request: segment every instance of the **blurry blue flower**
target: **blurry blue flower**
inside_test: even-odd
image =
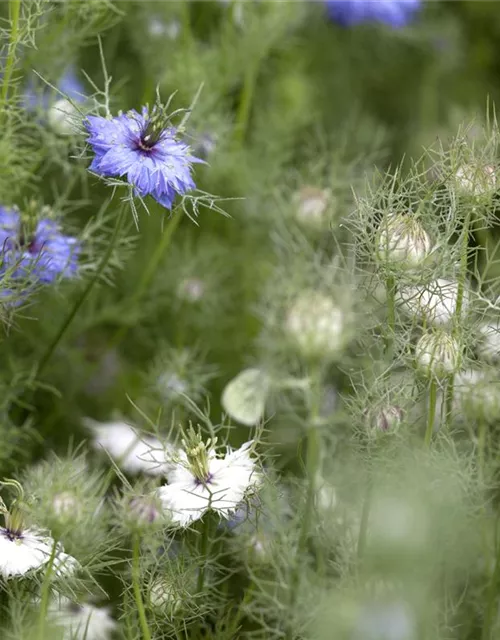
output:
[[[203,161],[191,155],[189,146],[176,139],[177,130],[169,124],[169,120],[161,109],[154,107],[151,112],[145,106],[140,115],[135,109],[111,119],[91,115],[87,119],[87,128],[90,135],[87,140],[93,148],[95,156],[89,168],[101,176],[110,177],[121,177],[125,175],[137,194],[142,197],[149,194],[165,207],[170,209],[177,194],[182,195],[196,187],[191,175],[191,164]]]
[[[399,28],[404,26],[410,22],[421,4],[421,0],[326,0],[327,11],[331,19],[337,22],[343,26],[351,26],[367,22],[380,22],[394,28]]]
[[[31,79],[27,85],[23,97],[24,108],[30,111],[42,110],[46,111],[54,101],[61,97],[46,85],[38,86]],[[69,66],[57,83],[57,88],[64,94],[75,102],[83,102],[84,98],[84,88],[77,76],[74,67]]]
[[[22,232],[20,215],[17,210],[0,207],[0,242],[4,267],[14,267],[10,278],[25,277],[29,274],[38,281],[45,283],[54,282],[59,276],[66,277],[72,277],[77,273],[80,248],[78,239],[61,234],[59,224],[52,220],[44,219],[39,221],[34,233],[30,238],[26,238]]]

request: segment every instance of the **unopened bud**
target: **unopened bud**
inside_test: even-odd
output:
[[[429,236],[418,220],[411,215],[389,214],[381,223],[378,234],[377,247],[377,258],[383,264],[399,266],[404,269],[412,269],[422,264],[431,252],[432,244]]]
[[[397,302],[405,313],[427,323],[440,326],[450,325],[456,313],[459,297],[459,283],[444,279],[437,279],[424,286],[403,287],[397,294]],[[469,305],[469,291],[465,285],[462,295],[461,311],[465,313]]]
[[[397,406],[389,406],[391,405],[374,410],[368,414],[368,424],[370,433],[376,434],[381,433],[395,432],[399,427],[404,416],[403,410]]]
[[[162,614],[168,617],[174,616],[182,606],[183,602],[182,594],[176,586],[171,581],[161,578],[153,582],[149,591],[149,601],[152,608],[161,611]]]
[[[72,492],[63,492],[55,495],[52,501],[52,509],[56,516],[61,520],[76,519],[81,515],[83,507],[82,502]]]
[[[460,346],[457,340],[448,334],[442,331],[437,331],[432,333],[427,333],[422,336],[416,345],[415,354],[417,367],[422,374],[427,377],[444,378],[456,372],[460,366],[461,358],[461,351]]]
[[[204,283],[201,279],[193,277],[194,278],[186,278],[179,283],[177,290],[177,294],[180,299],[186,302],[193,303],[197,303],[204,297],[206,288]]]
[[[490,165],[478,166],[468,164],[458,168],[455,177],[458,190],[467,195],[471,195],[477,197],[488,193],[496,189],[497,183],[495,167]]]
[[[78,129],[78,122],[79,114],[77,109],[71,102],[64,98],[59,100],[58,100],[49,108],[47,118],[49,124],[53,131],[59,135],[64,136],[72,135],[76,133]]]
[[[344,344],[344,314],[331,298],[321,293],[314,291],[308,291],[299,295],[288,309],[285,320],[285,330],[291,340],[303,355],[310,358],[328,358],[335,357]]]
[[[305,186],[294,195],[294,199],[296,218],[299,223],[305,227],[320,230],[326,227],[328,220],[327,212],[331,199],[331,194],[330,190],[317,188],[318,187]]]
[[[500,358],[500,321],[490,323],[479,326],[479,333],[481,338],[476,347],[477,356],[487,362],[497,362]]]
[[[163,511],[159,502],[153,494],[149,496],[137,496],[131,499],[128,505],[128,511],[127,515],[130,521],[140,526],[144,526],[151,525],[163,518]]]

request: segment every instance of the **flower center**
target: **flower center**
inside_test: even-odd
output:
[[[209,439],[204,443],[199,433],[195,433],[194,429],[191,426],[186,438],[182,442],[188,461],[190,470],[196,480],[197,485],[201,484],[205,485],[209,483],[212,477],[210,470],[210,462],[212,450],[216,443],[216,439]]]
[[[145,151],[151,151],[160,140],[164,131],[168,125],[168,118],[163,108],[162,107],[154,106],[150,115],[141,131],[138,143],[138,149]]]

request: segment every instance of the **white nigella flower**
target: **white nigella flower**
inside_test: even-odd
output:
[[[432,248],[431,239],[418,220],[411,215],[389,214],[381,223],[378,233],[377,246],[377,258],[382,264],[396,265],[402,268],[411,269],[416,267],[423,263],[430,253]]]
[[[324,358],[335,357],[343,345],[345,324],[343,312],[330,297],[319,292],[313,290],[304,292],[297,296],[288,309],[285,320],[285,330],[291,340],[306,357],[315,358]]]
[[[131,473],[144,473],[150,475],[165,475],[170,465],[169,461],[173,446],[161,442],[155,437],[143,434],[124,422],[112,422],[100,423],[87,417],[82,422],[93,432],[93,445],[95,449],[106,451],[124,471]]]
[[[23,490],[20,484],[13,480],[2,483],[14,488],[18,492],[18,496],[13,502],[9,511],[0,497],[0,509],[3,514],[5,522],[4,526],[0,528],[0,575],[6,578],[23,576],[31,571],[35,571],[47,566],[52,559],[52,573],[57,577],[65,577],[75,572],[80,566],[76,559],[65,553],[61,544],[55,542],[48,532],[35,527],[26,527],[24,523],[22,502],[23,498]]]
[[[438,279],[426,285],[405,287],[400,290],[397,295],[397,301],[406,314],[435,325],[442,326],[449,325],[452,321],[457,307],[459,287],[458,283],[445,279]],[[466,312],[469,302],[469,292],[466,285],[463,292],[462,307],[462,313]]]
[[[477,355],[483,360],[489,362],[497,362],[500,358],[500,321],[498,320],[483,325],[479,327],[479,333],[481,337],[476,347]]]
[[[163,21],[161,18],[154,16],[149,21],[147,25],[148,34],[154,38],[166,37],[173,41],[177,39],[181,32],[181,25],[179,21],[174,19],[168,22]]]
[[[442,378],[451,375],[457,371],[460,365],[461,357],[461,350],[460,345],[456,339],[443,331],[438,331],[430,333],[426,333],[421,337],[416,346],[415,351],[416,363],[419,370],[424,376],[431,377]]]
[[[172,523],[184,527],[201,518],[207,511],[212,510],[224,518],[229,518],[247,495],[259,485],[260,477],[255,461],[252,457],[252,441],[248,442],[235,451],[229,450],[224,457],[217,457],[215,449],[216,441],[203,442],[200,436],[190,429],[187,440],[182,442],[184,449],[178,452],[177,463],[167,473],[168,484],[157,490],[157,494],[164,507],[169,513]]]
[[[0,572],[3,577],[8,578],[12,576],[21,576],[33,570],[39,569],[49,562],[55,543],[53,539],[40,529],[34,528],[23,529],[18,527],[14,528],[10,525],[0,528]]]
[[[327,211],[331,198],[331,193],[329,189],[322,189],[315,187],[305,186],[294,194],[295,213],[297,221],[305,227],[321,230],[325,227],[328,220]]]
[[[224,411],[233,419],[247,426],[253,426],[257,424],[262,420],[265,410],[265,406],[270,384],[270,380],[266,373],[262,370],[257,368],[249,368],[242,371],[226,385],[223,391],[221,401]]]
[[[64,640],[109,640],[117,625],[111,616],[108,608],[104,607],[100,608],[90,604],[78,604],[64,597],[61,597],[53,600],[50,604],[48,613],[51,621],[55,626],[63,630],[63,636]]]

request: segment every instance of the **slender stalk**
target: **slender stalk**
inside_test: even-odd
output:
[[[38,640],[44,640],[45,625],[50,593],[50,585],[52,577],[53,569],[57,548],[57,543],[55,540],[54,543],[49,560],[46,566],[46,570],[41,590],[40,608],[39,612],[38,629]]]
[[[467,275],[469,238],[472,220],[475,212],[473,207],[467,214],[465,218],[462,233],[460,255],[460,268],[457,291],[457,299],[454,316],[454,321],[453,332],[454,336],[459,338],[462,325],[461,321],[465,291],[465,286]],[[452,373],[447,385],[445,406],[446,410],[445,423],[447,428],[450,429],[454,394],[454,376]]]
[[[246,70],[237,113],[235,125],[234,138],[237,144],[241,146],[244,143],[248,127],[251,111],[251,107],[259,72],[262,56],[259,56],[249,62]]]
[[[358,562],[362,560],[365,551],[367,534],[370,513],[372,500],[373,488],[371,474],[369,471],[369,476],[367,482],[366,490],[363,502],[361,515],[361,519],[357,543],[357,554]]]
[[[306,462],[305,466],[307,481],[306,503],[302,517],[295,563],[290,582],[290,612],[294,609],[298,598],[300,586],[301,562],[307,551],[307,546],[316,499],[316,480],[321,458],[321,442],[320,433],[317,425],[320,408],[320,396],[321,376],[319,371],[315,371],[311,376],[309,420],[308,421]],[[292,640],[294,636],[293,620],[291,620],[286,635],[287,640]]]
[[[77,299],[70,312],[59,329],[56,335],[40,359],[36,367],[34,374],[35,378],[41,375],[68,329],[80,309],[88,297],[95,285],[99,280],[106,267],[114,249],[118,237],[123,225],[125,217],[125,208],[122,207],[118,216],[114,231],[107,248],[93,277],[87,285],[79,298]]]
[[[170,218],[169,223],[164,230],[160,240],[147,265],[137,286],[128,302],[129,306],[137,305],[143,298],[149,287],[153,278],[157,271],[165,252],[169,246],[175,232],[178,227],[183,216],[182,209]],[[126,336],[129,330],[128,326],[123,325],[114,333],[109,342],[109,348],[116,348],[123,340]]]
[[[387,355],[392,358],[393,354],[395,329],[395,313],[396,283],[393,275],[388,275],[386,279],[387,310],[387,332],[385,350]]]
[[[478,425],[478,464],[479,478],[482,483],[484,481],[485,459],[486,444],[487,430],[487,426],[485,421],[481,419]]]
[[[495,552],[495,562],[494,569],[490,578],[486,598],[486,602],[484,620],[481,635],[481,640],[492,640],[492,624],[498,608],[497,599],[498,601],[497,586],[500,575],[500,557],[499,559],[500,549],[498,543]],[[498,521],[497,519],[495,529],[495,541],[497,541],[498,527]]]
[[[143,640],[151,640],[151,635],[149,629],[147,618],[141,591],[140,576],[140,539],[138,535],[135,535],[133,542],[132,575],[132,583],[135,601]]]
[[[19,21],[21,4],[21,0],[9,0],[10,35],[7,57],[3,77],[2,87],[0,97],[0,108],[3,108],[6,102],[15,62],[15,54],[19,30]]]
[[[200,593],[204,590],[207,559],[209,551],[210,533],[211,528],[210,525],[210,519],[208,516],[202,524],[203,525],[200,544],[200,553],[201,559],[197,582],[197,592]]]
[[[445,425],[447,429],[450,429],[453,409],[454,389],[454,375],[452,374],[448,379],[445,391]]]
[[[425,446],[427,449],[430,445],[434,427],[436,410],[437,398],[438,384],[435,378],[432,378],[430,382],[429,389],[429,406],[427,424],[424,441]]]

